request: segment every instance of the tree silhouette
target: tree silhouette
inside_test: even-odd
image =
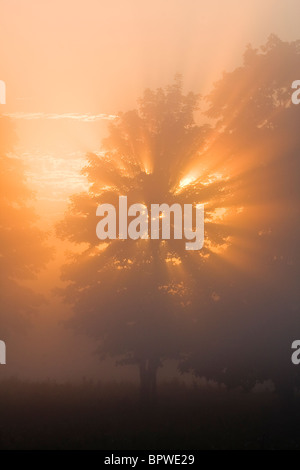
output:
[[[2,340],[13,330],[25,325],[29,315],[40,305],[41,298],[22,285],[22,281],[33,278],[45,265],[51,255],[51,250],[44,244],[45,234],[36,227],[36,216],[33,211],[28,205],[33,196],[27,185],[21,160],[11,156],[16,136],[10,120],[5,117],[0,117],[0,207],[1,211],[0,252],[0,286],[1,308],[0,315]]]
[[[300,264],[298,244],[300,232],[299,204],[300,200],[299,180],[300,168],[299,158],[300,138],[299,130],[300,108],[291,103],[291,84],[299,74],[300,52],[300,41],[286,43],[272,35],[265,45],[258,50],[248,47],[244,57],[244,64],[232,72],[224,74],[207,98],[209,107],[207,114],[216,121],[217,135],[209,149],[209,153],[222,155],[222,162],[230,162],[232,187],[234,187],[233,203],[238,200],[241,207],[239,216],[229,221],[231,241],[226,252],[226,258],[215,256],[214,269],[206,271],[208,287],[206,291],[207,314],[191,334],[191,354],[181,365],[182,371],[192,370],[197,375],[205,375],[232,386],[242,385],[246,389],[251,389],[258,380],[273,379],[278,390],[289,396],[300,376],[290,359],[292,339],[299,334],[299,313],[300,303],[298,281]],[[226,277],[214,274],[226,270]],[[213,290],[218,294],[214,298],[209,296]],[[201,330],[206,332],[199,341]]]
[[[185,240],[112,240],[101,242],[96,238],[96,208],[101,203],[110,203],[117,207],[119,195],[127,195],[129,204],[140,202],[148,207],[155,203],[190,203],[194,204],[207,201],[207,214],[214,210],[210,200],[212,196],[220,200],[226,196],[226,182],[215,179],[209,180],[209,169],[202,181],[190,172],[203,149],[210,129],[208,125],[197,126],[194,117],[200,98],[192,93],[185,95],[182,90],[181,78],[177,77],[173,85],[156,91],[146,90],[136,110],[120,114],[119,119],[110,126],[109,135],[103,142],[102,154],[88,154],[88,163],[84,170],[90,184],[89,191],[73,197],[67,214],[58,227],[58,235],[82,246],[82,251],[74,255],[72,261],[63,269],[63,279],[70,283],[62,293],[66,301],[73,304],[74,316],[71,323],[74,328],[95,338],[99,344],[98,352],[103,356],[108,355],[116,357],[119,363],[138,365],[140,373],[141,396],[146,399],[154,398],[157,369],[166,358],[179,358],[189,341],[187,325],[194,322],[193,292],[198,281],[200,267],[205,257],[205,249],[200,252],[189,252],[185,250]],[[218,229],[216,223],[207,224],[211,226],[211,239],[215,246],[224,242],[226,231]]]
[[[248,47],[245,53],[243,65],[230,73],[225,73],[206,98],[206,110],[199,108],[200,98],[192,93],[184,96],[179,78],[169,87],[155,91],[147,90],[139,103],[138,109],[123,114],[111,125],[108,138],[104,140],[102,153],[89,155],[85,173],[90,184],[90,191],[74,196],[64,220],[59,224],[58,235],[83,247],[63,270],[63,278],[70,283],[62,294],[74,307],[72,327],[95,338],[99,345],[98,354],[115,356],[119,362],[137,364],[140,370],[142,396],[149,397],[154,393],[157,368],[167,358],[177,358],[182,372],[188,371],[234,386],[240,385],[250,390],[257,381],[274,379],[278,390],[290,390],[295,374],[290,358],[290,349],[297,326],[300,302],[297,281],[299,270],[299,137],[298,126],[300,109],[291,104],[291,84],[298,75],[300,42],[286,43],[271,35],[266,45],[258,50]],[[128,195],[128,203],[205,203],[205,244],[201,252],[187,252],[181,240],[120,240],[101,242],[96,238],[96,207],[101,203],[110,203],[117,207],[119,195]],[[194,117],[197,110],[204,125],[197,125]]]

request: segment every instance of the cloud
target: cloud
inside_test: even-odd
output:
[[[41,112],[35,113],[16,112],[14,113],[8,113],[4,114],[4,115],[13,119],[34,120],[42,119],[45,120],[57,120],[68,119],[80,121],[85,122],[93,122],[103,120],[113,120],[117,118],[117,115],[103,114],[94,114],[87,113],[83,114],[75,113],[65,113],[61,114],[55,113],[45,113]]]

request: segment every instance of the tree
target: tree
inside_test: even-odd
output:
[[[109,136],[103,143],[103,153],[89,155],[85,170],[90,186],[89,192],[74,196],[67,215],[58,228],[59,235],[72,241],[83,248],[64,269],[64,279],[70,283],[62,294],[74,307],[73,327],[94,337],[99,343],[99,353],[117,357],[121,362],[137,364],[140,368],[142,395],[151,395],[158,366],[166,358],[178,358],[181,371],[186,371],[250,390],[257,381],[273,379],[278,390],[291,390],[295,374],[290,358],[290,349],[297,326],[300,302],[297,281],[299,270],[299,157],[299,108],[291,105],[291,85],[297,76],[300,42],[284,43],[272,35],[266,45],[258,50],[247,47],[243,65],[230,73],[225,73],[206,98],[208,109],[201,117],[204,124],[197,126],[194,116],[200,102],[194,94],[183,95],[180,81],[164,90],[146,91],[136,110],[124,114],[111,126]],[[101,202],[117,205],[119,195],[128,195],[128,203],[205,203],[205,245],[200,252],[187,252],[179,239],[166,242],[152,240],[99,242],[96,236],[96,208]]]
[[[96,238],[96,207],[102,203],[109,203],[117,207],[119,195],[127,195],[129,204],[140,202],[148,207],[154,203],[198,203],[208,201],[207,212],[214,211],[209,202],[212,196],[218,200],[222,199],[227,192],[227,183],[217,179],[209,180],[210,169],[202,170],[205,177],[202,181],[192,171],[203,149],[210,130],[208,125],[197,126],[194,117],[200,98],[192,93],[185,95],[182,90],[181,78],[177,77],[173,85],[156,91],[146,90],[138,105],[138,109],[120,114],[118,119],[109,127],[109,136],[104,140],[102,154],[88,154],[88,163],[84,170],[90,185],[89,191],[74,196],[64,219],[58,226],[58,235],[83,247],[80,252],[75,253],[70,263],[63,268],[63,279],[70,284],[61,292],[65,300],[73,305],[74,313],[71,324],[76,330],[95,338],[98,343],[98,353],[103,357],[109,355],[117,358],[118,363],[138,365],[140,374],[141,396],[146,400],[153,400],[155,395],[157,370],[166,358],[179,358],[188,343],[188,324],[194,321],[193,293],[199,278],[199,270],[205,258],[205,249],[199,253],[185,251],[184,240],[112,240],[101,242]],[[217,230],[215,223],[207,224],[211,226],[211,240],[217,245],[224,242],[226,231]]]
[[[44,233],[35,226],[37,218],[33,210],[27,205],[33,196],[26,183],[23,164],[21,160],[11,155],[15,138],[15,134],[10,119],[0,116],[0,203],[1,219],[0,242],[0,283],[1,287],[0,294],[1,312],[0,310],[1,336],[3,340],[14,329],[18,329],[26,324],[29,316],[40,304],[41,298],[23,285],[21,281],[31,279],[45,266],[51,255],[51,249],[46,246],[44,241],[46,237]]]
[[[209,149],[210,154],[222,154],[222,166],[230,165],[230,169],[233,192],[232,203],[239,201],[241,209],[239,216],[229,220],[231,241],[226,251],[226,257],[214,256],[214,271],[207,270],[207,303],[208,321],[200,321],[191,338],[191,353],[181,365],[182,371],[189,371],[225,382],[230,387],[242,385],[244,389],[251,389],[256,382],[271,379],[275,382],[277,390],[285,396],[290,396],[294,386],[299,380],[299,373],[291,362],[291,343],[299,334],[299,313],[300,303],[298,281],[300,266],[298,243],[300,232],[299,204],[300,200],[299,180],[300,168],[299,152],[300,144],[299,124],[300,120],[300,107],[294,106],[291,100],[291,85],[299,73],[300,51],[300,41],[289,43],[284,42],[272,35],[265,45],[258,50],[248,47],[244,57],[244,64],[232,72],[224,74],[207,98],[209,107],[208,116],[214,120],[217,135]],[[206,332],[199,341],[201,330]],[[216,271],[223,274],[214,277]]]

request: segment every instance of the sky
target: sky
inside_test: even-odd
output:
[[[211,0],[207,2],[197,0],[84,0],[0,0],[0,79],[7,83],[7,104],[0,107],[1,113],[11,116],[15,125],[18,138],[14,154],[24,161],[29,183],[36,193],[35,205],[42,222],[48,228],[64,214],[69,195],[87,188],[86,180],[80,173],[87,151],[101,151],[101,141],[107,132],[107,124],[115,119],[119,112],[134,108],[145,88],[164,87],[172,82],[176,74],[182,74],[184,89],[206,94],[224,70],[229,71],[240,65],[247,43],[257,47],[265,43],[270,34],[274,33],[284,40],[291,41],[299,38],[300,0],[263,0],[226,0]],[[75,340],[70,333],[62,333],[56,318],[67,316],[63,306],[52,299],[52,304],[44,307],[45,313],[35,338],[44,350],[45,361],[42,372],[40,359],[30,356],[31,375],[51,375],[61,377],[68,366],[72,377],[96,370],[96,359],[87,360],[91,349],[84,340]],[[59,245],[57,257],[35,285],[37,290],[47,294],[57,285],[62,251],[65,247]],[[65,358],[61,368],[57,365],[64,347],[75,353]],[[50,329],[58,344],[45,340]],[[15,372],[22,374],[20,364],[15,364]],[[74,356],[82,366],[75,369]],[[33,341],[31,335],[23,341]]]
[[[185,88],[205,95],[224,70],[230,71],[241,62],[246,45],[250,43],[256,47],[264,43],[272,32],[284,40],[297,40],[300,5],[297,0],[288,0],[284,3],[273,0],[260,1],[214,0],[207,2],[200,0],[129,1],[69,0],[0,0],[0,73],[7,86],[7,105],[2,106],[2,111],[12,116],[16,122],[19,141],[17,151],[27,165],[31,183],[39,195],[38,210],[45,219],[59,217],[69,194],[82,189],[85,182],[78,170],[87,151],[99,151],[107,124],[119,112],[134,108],[137,100],[146,89],[169,85],[177,73],[182,74]]]

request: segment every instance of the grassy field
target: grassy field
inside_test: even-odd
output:
[[[300,400],[288,404],[282,403],[276,394],[249,394],[219,390],[203,390],[196,386],[188,386],[176,381],[160,385],[157,405],[149,407],[139,404],[137,387],[127,383],[113,384],[95,383],[86,381],[78,385],[49,383],[24,383],[13,380],[0,382],[0,449],[69,449],[142,450],[249,449],[300,449]]]

